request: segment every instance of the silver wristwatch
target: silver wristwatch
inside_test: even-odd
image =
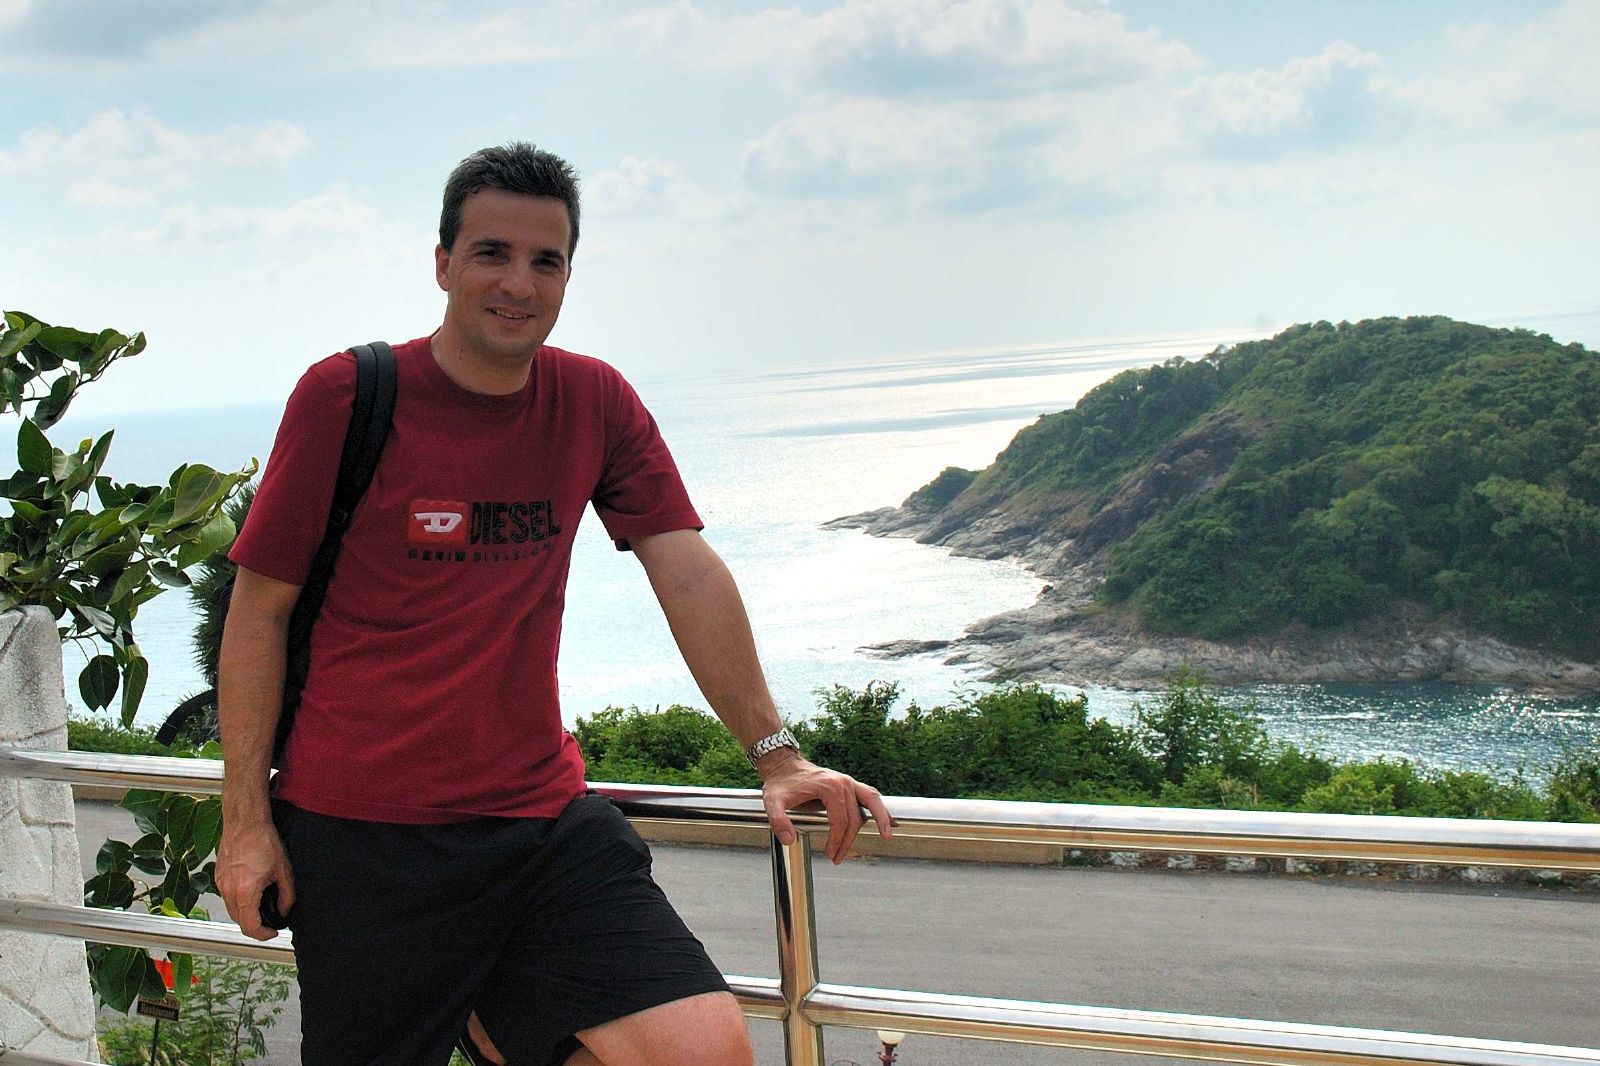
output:
[[[760,739],[746,749],[745,753],[753,768],[757,765],[759,759],[776,750],[787,747],[799,752],[800,747],[796,738],[787,727]]]

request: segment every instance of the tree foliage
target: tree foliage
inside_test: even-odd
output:
[[[1148,478],[1158,455],[1169,459],[1219,423],[1247,428],[1244,439],[1221,473],[1116,538],[1101,595],[1105,604],[1130,606],[1154,630],[1220,638],[1273,630],[1293,621],[1320,627],[1351,622],[1400,599],[1444,611],[1523,643],[1589,656],[1600,653],[1600,358],[1587,349],[1522,330],[1491,329],[1436,316],[1297,325],[1272,338],[1121,374],[1091,391],[1072,410],[1045,416],[1025,430],[953,500],[957,509],[1051,514],[1080,499],[1091,516],[1114,504],[1119,492]]]
[[[1504,780],[1478,772],[1428,769],[1403,759],[1343,763],[1268,736],[1253,708],[1230,706],[1200,677],[1182,676],[1137,712],[1127,727],[1091,715],[1086,699],[1027,684],[965,695],[939,706],[900,705],[900,693],[893,684],[874,682],[857,691],[841,686],[819,692],[817,714],[792,726],[808,757],[871,783],[888,795],[1142,804],[1188,807],[1600,822],[1600,750],[1566,752],[1541,790],[1519,776]],[[749,787],[758,783],[731,736],[707,713],[677,705],[665,710],[610,708],[577,723],[574,731],[587,756],[592,780]]]
[[[79,676],[79,692],[89,709],[105,709],[120,695],[120,718],[125,725],[132,722],[144,690],[149,667],[135,639],[133,625],[139,607],[167,587],[188,585],[186,570],[233,540],[237,530],[222,508],[232,493],[254,473],[254,467],[227,475],[200,464],[180,465],[164,487],[118,483],[102,473],[114,434],[85,439],[69,450],[55,447],[47,437],[83,385],[99,379],[117,360],[139,354],[145,347],[144,337],[105,330],[97,334],[46,324],[21,312],[6,312],[0,338],[0,411],[21,415],[17,438],[17,470],[1,482],[10,511],[0,522],[0,611],[21,605],[43,605],[57,620],[62,639],[98,642],[110,650],[90,655]]]

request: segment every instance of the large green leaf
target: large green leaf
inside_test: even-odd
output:
[[[166,830],[167,848],[167,859],[169,864],[182,862],[184,856],[193,846],[194,823],[197,801],[192,797],[180,794],[174,794],[168,797]]]
[[[142,562],[134,562],[118,577],[109,594],[108,604],[117,604],[146,583],[149,579],[149,566]]]
[[[182,470],[173,489],[173,513],[165,526],[179,526],[193,520],[221,500],[230,487],[228,477],[203,464],[191,464]]]
[[[106,612],[87,604],[78,603],[71,608],[75,615],[81,616],[85,624],[91,627],[103,637],[110,638],[115,634],[117,627],[116,619]]]
[[[131,845],[131,865],[142,872],[153,875],[164,875],[166,867],[164,838],[160,834],[146,833]]]
[[[179,911],[186,912],[196,905],[200,893],[193,883],[189,869],[183,861],[170,863],[166,876],[161,884],[156,890],[156,894],[163,899],[172,901]]]
[[[220,797],[211,797],[196,804],[193,819],[193,848],[191,866],[196,866],[202,863],[214,853],[219,843],[222,830],[222,806]]]
[[[96,496],[102,507],[115,509],[123,507],[129,503],[130,498],[125,489],[106,476],[97,476],[95,483]]]
[[[126,872],[115,870],[107,870],[98,874],[85,883],[85,905],[93,907],[107,909],[126,909],[133,901],[135,894],[135,885]]]
[[[174,982],[173,991],[180,999],[184,999],[190,992],[194,967],[194,956],[189,953],[169,953],[169,958],[173,965],[173,972]]]
[[[140,789],[130,789],[119,804],[132,815],[140,829],[149,834],[155,834],[165,838],[166,824],[165,793]]]
[[[225,513],[219,511],[201,528],[197,539],[181,546],[177,556],[177,566],[185,569],[207,559],[214,553],[231,545],[237,536],[237,529],[232,519]]]
[[[121,873],[125,873],[131,864],[134,856],[133,848],[125,842],[114,840],[106,840],[97,854],[96,861],[97,872],[102,874],[113,871]]]
[[[25,326],[8,328],[0,337],[0,360],[7,360],[19,352],[23,347],[36,339],[43,328],[41,323],[33,322]]]
[[[0,391],[4,396],[5,403],[0,405],[0,411],[8,409],[21,413],[25,400],[25,395],[23,379],[11,367],[0,367]]]
[[[77,511],[68,516],[54,537],[54,545],[58,547],[68,546],[87,530],[94,520],[94,516],[85,511]]]
[[[77,361],[92,350],[96,339],[95,335],[71,327],[57,326],[49,326],[40,331],[37,338],[37,344],[62,360]]]
[[[98,476],[108,454],[114,435],[114,430],[109,430],[95,441],[86,458],[86,463],[91,470],[91,476]]]
[[[79,681],[80,693],[90,710],[101,710],[107,708],[117,692],[119,680],[119,671],[114,659],[108,655],[97,655],[90,660],[80,673]]]
[[[142,699],[148,677],[148,660],[140,654],[135,653],[130,658],[124,669],[125,682],[119,717],[124,727],[131,726]]]
[[[157,983],[162,979],[150,962],[145,949],[110,945],[92,967],[91,977],[95,990],[110,1009],[118,1013],[127,1012],[146,985],[146,969],[155,974]]]
[[[97,375],[117,356],[117,350],[127,345],[129,338],[117,331],[109,328],[104,330],[94,338],[89,350],[80,360],[80,367],[85,376]]]
[[[19,470],[8,478],[0,479],[0,496],[10,499],[29,498],[39,494],[42,483],[42,476]]]
[[[47,517],[47,513],[36,504],[18,499],[13,499],[11,502],[13,513],[28,522],[35,523],[44,521]]]
[[[17,454],[19,466],[28,473],[49,477],[52,473],[54,451],[44,433],[32,419],[24,418],[19,429]]]
[[[36,406],[33,416],[44,429],[53,426],[65,412],[73,397],[80,380],[79,375],[73,371],[67,371],[53,382],[47,395],[41,399]]]
[[[65,481],[82,466],[82,458],[75,454],[55,449],[52,454],[52,459],[50,475],[59,481]]]
[[[151,564],[151,575],[162,584],[168,587],[187,587],[192,584],[191,580],[183,571],[168,563],[158,561]]]

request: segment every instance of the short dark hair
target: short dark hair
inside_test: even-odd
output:
[[[468,198],[486,188],[494,188],[525,195],[557,198],[566,206],[570,222],[569,261],[575,251],[578,239],[580,210],[577,172],[564,159],[526,142],[516,141],[501,147],[485,147],[462,160],[451,173],[445,184],[439,230],[440,244],[447,250],[451,249],[461,229],[463,206]]]

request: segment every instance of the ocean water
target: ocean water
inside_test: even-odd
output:
[[[634,382],[661,425],[707,527],[705,535],[731,566],[747,602],[772,690],[786,716],[802,717],[814,707],[818,690],[882,679],[899,685],[906,699],[929,705],[983,686],[981,667],[947,665],[938,654],[886,661],[861,652],[863,645],[898,639],[949,639],[980,617],[1031,603],[1042,583],[1015,563],[958,558],[941,548],[819,527],[830,518],[897,503],[948,465],[983,467],[1037,415],[1070,407],[1085,391],[1119,371],[1261,335],[1239,332],[1223,335],[1179,335],[940,355],[783,371]],[[1255,706],[1274,734],[1337,755],[1408,757],[1432,765],[1538,774],[1564,745],[1592,745],[1600,735],[1600,703],[1495,690],[1400,684],[1363,686],[1255,686],[1230,692]],[[570,579],[560,667],[564,720],[612,705],[703,705],[633,556],[615,551],[591,513],[580,527]],[[58,443],[116,426],[109,471],[123,481],[160,482],[183,461],[233,469],[269,454],[282,400],[232,408],[68,419],[53,435]],[[201,684],[189,643],[195,617],[184,593],[162,595],[142,609],[135,628],[152,668],[139,722],[152,723]],[[1600,338],[1600,315],[1527,321],[1527,326],[1594,346]],[[1125,722],[1149,693],[1089,687],[1092,711]],[[74,702],[83,652],[66,648],[67,690]]]

